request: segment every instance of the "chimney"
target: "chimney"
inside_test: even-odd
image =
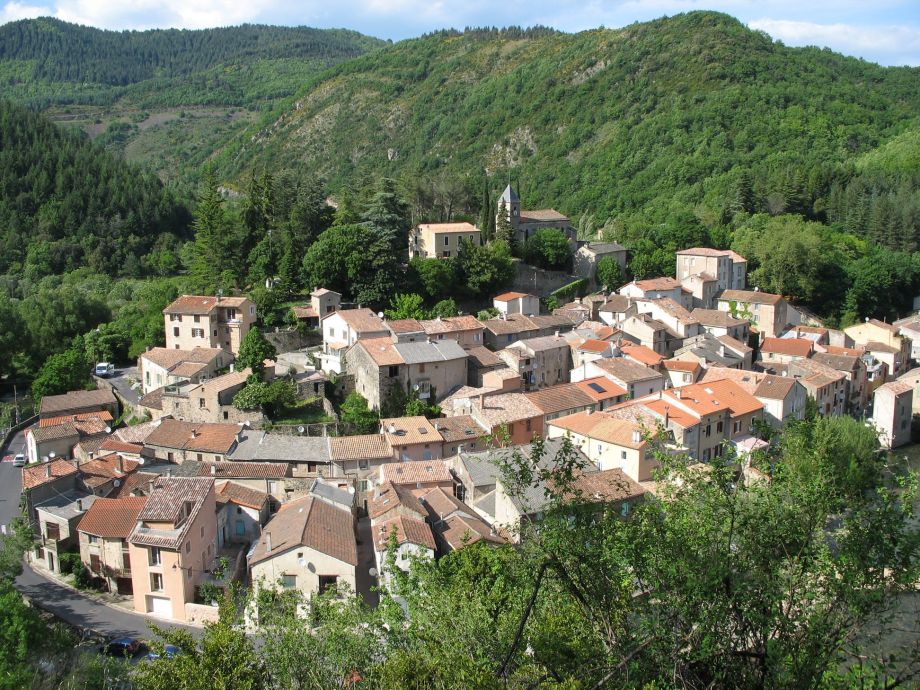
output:
[[[172,474],[172,470],[171,469],[167,469],[166,472],[166,476],[167,478],[171,478]]]
[[[212,464],[210,466],[210,473],[212,476],[216,476],[216,465]]]
[[[554,333],[554,337],[557,338],[561,337],[560,336],[560,334],[559,330],[556,330]]]
[[[641,433],[637,430],[633,430],[632,435],[632,441],[635,445],[636,444],[640,443],[641,439]]]
[[[123,458],[120,454],[116,456],[116,463],[117,469],[119,473],[124,473],[124,467]]]
[[[77,512],[82,513],[83,511],[83,503],[82,499],[78,498],[76,502],[77,506]]]
[[[52,474],[51,469],[51,464],[50,462],[45,465],[46,473],[45,471],[46,477],[47,478],[51,478]]]
[[[196,438],[197,437],[199,432],[198,431],[197,429],[192,429],[191,434],[192,438]]]
[[[267,530],[265,533],[266,548],[266,552],[270,553],[272,549],[271,533]]]
[[[681,399],[682,395],[681,389],[679,388],[675,388],[674,390],[674,394],[677,399]]]

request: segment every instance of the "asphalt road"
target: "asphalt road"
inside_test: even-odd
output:
[[[173,624],[146,616],[116,609],[86,597],[43,576],[24,563],[23,573],[16,580],[16,587],[41,608],[52,613],[69,624],[84,628],[89,628],[107,637],[131,636],[146,639],[155,637],[149,627],[149,622],[165,628],[183,627],[199,635],[201,629]],[[0,525],[8,526],[12,519],[20,514],[19,505],[21,490],[21,469],[16,467],[10,462],[0,462]],[[11,441],[6,448],[0,449],[0,456],[8,454],[14,455],[22,451],[25,442],[24,433],[20,431]]]
[[[130,367],[121,367],[116,369],[114,375],[103,380],[113,385],[122,396],[132,404],[136,404],[140,398],[139,389],[132,388],[132,382],[139,382],[139,372],[136,366]]]

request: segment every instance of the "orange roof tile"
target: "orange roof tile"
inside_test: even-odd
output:
[[[814,342],[808,339],[788,338],[774,338],[766,337],[761,346],[761,352],[780,354],[790,356],[807,357],[812,351]]]
[[[373,526],[376,547],[379,552],[387,548],[391,533],[396,533],[397,546],[406,543],[415,544],[432,550],[436,548],[434,539],[431,529],[424,520],[400,515],[381,522]]]
[[[138,516],[145,506],[149,498],[143,497],[109,498],[97,498],[81,519],[77,527],[78,531],[93,535],[98,537],[112,539],[127,539],[137,524]]]
[[[621,346],[623,354],[647,366],[655,366],[659,364],[664,360],[663,356],[655,352],[651,349],[642,345]]]
[[[67,422],[86,421],[97,419],[106,422],[111,422],[113,418],[112,414],[106,409],[101,411],[85,412],[72,415],[66,415],[53,417],[49,417],[39,420],[39,427],[42,428],[59,425]]]
[[[24,491],[28,490],[60,478],[78,473],[75,463],[66,460],[58,459],[50,462],[30,467],[26,467],[22,469],[22,486]]]
[[[391,482],[395,484],[437,483],[452,482],[453,478],[446,463],[440,460],[430,460],[428,461],[416,461],[398,462],[382,465],[380,475],[382,482]]]

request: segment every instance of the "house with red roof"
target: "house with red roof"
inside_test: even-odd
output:
[[[79,521],[77,528],[81,560],[94,576],[103,578],[108,585],[109,591],[125,595],[133,595],[133,589],[128,540],[136,525],[138,516],[148,501],[147,496],[119,498],[99,498],[95,500]]]

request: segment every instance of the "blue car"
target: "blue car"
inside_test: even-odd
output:
[[[163,657],[169,659],[173,658],[181,653],[181,650],[176,646],[167,644],[164,647]],[[160,654],[154,651],[150,651],[146,656],[146,661],[153,661],[160,658]]]

